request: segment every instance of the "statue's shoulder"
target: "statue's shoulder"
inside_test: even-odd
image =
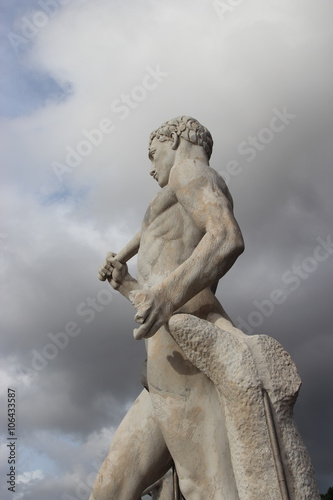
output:
[[[193,185],[195,181],[215,184],[224,190],[227,188],[226,184],[224,180],[217,171],[212,168],[209,164],[195,159],[187,159],[177,163],[172,168],[170,174],[170,185],[173,189],[177,189],[178,186],[181,187],[191,184]]]
[[[205,178],[209,173],[210,168],[209,165],[199,160],[191,159],[186,159],[175,164],[172,168],[170,174],[170,184],[175,190],[179,186],[184,186],[191,183],[197,179]]]
[[[196,190],[207,189],[210,191],[219,191],[221,196],[225,196],[233,208],[233,201],[227,185],[221,175],[207,163],[197,160],[188,159],[174,165],[171,170],[169,184],[176,194],[177,195],[186,192],[193,195]]]

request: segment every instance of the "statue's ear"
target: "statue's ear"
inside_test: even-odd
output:
[[[180,140],[179,136],[174,132],[174,134],[173,132],[171,136],[172,138],[172,149],[175,150],[178,148]]]

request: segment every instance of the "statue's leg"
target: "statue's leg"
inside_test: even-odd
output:
[[[230,453],[219,400],[217,393],[211,382],[206,377],[207,383],[196,380],[194,391],[186,395],[186,399],[182,401],[174,395],[165,395],[155,392],[152,397],[158,416],[165,440],[173,456],[179,478],[180,488],[186,500],[239,500],[231,464]]]
[[[186,500],[239,500],[230,459],[229,445],[224,424],[223,411],[217,392],[212,382],[186,359],[183,353],[163,326],[149,341],[148,348],[148,378],[150,394],[156,417],[168,448],[174,460],[179,478],[180,488]]]
[[[154,416],[151,402],[148,391],[143,390],[119,426],[112,441],[108,454],[97,476],[92,493],[89,500],[138,500],[143,490],[156,481],[170,468],[172,460]]]

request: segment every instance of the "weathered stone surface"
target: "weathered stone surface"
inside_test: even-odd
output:
[[[118,254],[110,252],[99,270],[99,279],[106,280],[132,303],[136,310],[135,320],[140,326],[133,331],[136,339],[145,339],[147,350],[147,390],[143,391],[119,427],[95,484],[90,500],[137,500],[142,492],[165,474],[173,462],[177,470],[181,490],[186,500],[317,500],[319,495],[309,457],[295,426],[292,411],[300,386],[300,380],[291,358],[276,341],[264,335],[249,337],[236,329],[214,294],[218,282],[230,268],[244,249],[242,235],[233,214],[233,201],[225,182],[209,164],[213,141],[208,130],[191,117],[179,117],[164,124],[151,134],[149,148],[152,175],[162,188],[148,206],[140,231]],[[129,275],[126,262],[138,253],[137,280]]]
[[[188,359],[212,380],[219,394],[224,411],[232,463],[238,491],[241,500],[258,498],[258,491],[261,498],[302,500],[320,497],[309,456],[296,428],[292,411],[301,383],[296,368],[289,355],[276,340],[264,335],[248,337],[224,331],[210,323],[190,315],[176,314],[169,321],[170,333],[182,348]],[[265,408],[265,390],[268,395],[272,418],[276,433],[278,450],[275,451],[269,431],[270,412]],[[278,475],[279,462],[282,467],[284,476]],[[282,492],[280,484],[285,481]]]

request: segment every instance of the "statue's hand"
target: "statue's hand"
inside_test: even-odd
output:
[[[112,261],[114,258],[116,254],[111,252],[108,252],[108,253],[105,260],[98,270],[98,279],[102,281],[104,281],[107,279],[111,279],[113,270]]]
[[[98,273],[98,277],[101,281],[108,280],[111,285],[114,289],[119,290],[121,286],[127,280],[133,280],[130,276],[128,272],[128,268],[127,264],[124,264],[115,259],[116,253],[109,252],[106,257],[106,259],[103,264],[99,269]]]
[[[122,292],[121,288],[126,285],[126,281],[134,281],[128,272],[128,268],[127,264],[124,264],[115,259],[111,259],[110,262],[112,266],[112,273],[110,278],[108,279],[110,284],[114,289]]]
[[[148,338],[153,336],[161,326],[169,320],[173,312],[173,307],[171,303],[166,300],[165,294],[160,290],[153,289],[146,290],[135,290],[129,293],[129,298],[130,300],[137,311],[134,320],[142,326],[134,330],[133,334],[135,339],[139,340],[143,338]]]

